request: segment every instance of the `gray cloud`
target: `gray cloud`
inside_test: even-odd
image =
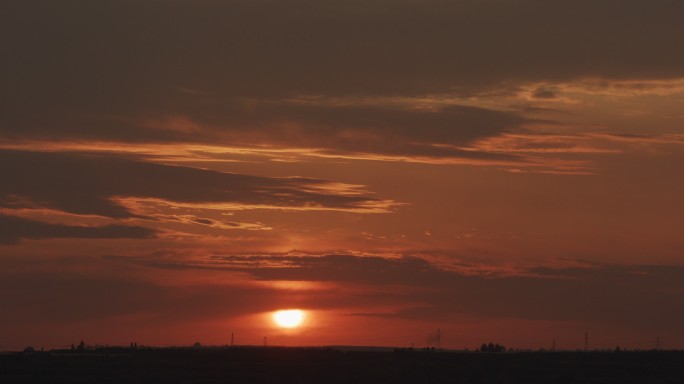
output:
[[[295,106],[277,101],[304,94],[331,97],[432,95],[442,93],[477,93],[523,82],[568,81],[579,78],[634,79],[684,77],[684,53],[676,47],[684,46],[684,5],[679,1],[656,0],[596,1],[585,0],[565,1],[383,0],[370,3],[363,1],[184,1],[60,1],[5,1],[0,19],[0,42],[9,54],[0,64],[0,71],[8,74],[0,90],[0,134],[6,138],[103,139],[146,141],[187,140],[235,144],[234,138],[250,144],[272,143],[288,145],[293,142],[343,151],[353,148],[372,153],[444,157],[488,156],[455,150],[436,149],[430,144],[458,144],[518,127],[525,122],[514,114],[470,108],[458,108],[427,112],[375,108]],[[175,130],[145,129],[140,122],[178,115],[213,127],[190,133]],[[250,100],[275,102],[250,115],[242,106]],[[361,131],[385,137],[386,141],[355,139],[354,134]],[[290,133],[293,126],[300,130],[298,136]]]
[[[440,269],[419,258],[389,259],[340,255],[308,256],[267,255],[263,256],[216,256],[213,266],[205,261],[196,265],[155,254],[149,257],[111,256],[105,258],[111,269],[132,272],[125,265],[136,264],[141,267],[165,269],[170,272],[197,269],[229,274],[246,272],[262,281],[312,281],[334,283],[334,289],[322,287],[312,291],[285,292],[249,284],[235,285],[202,284],[198,285],[164,286],[124,274],[116,277],[98,278],[60,273],[3,274],[0,284],[0,300],[10,309],[0,314],[0,323],[42,316],[40,321],[69,321],[135,314],[157,319],[163,323],[256,313],[281,307],[284,303],[300,308],[343,310],[355,307],[359,312],[350,315],[392,317],[423,320],[447,320],[454,315],[472,315],[480,317],[591,323],[617,327],[634,326],[655,332],[677,330],[684,319],[683,293],[684,269],[676,266],[641,266],[595,265],[590,268],[568,268],[558,269],[536,268],[525,271],[525,275],[496,277],[481,275],[468,275]],[[347,284],[367,286],[362,295],[340,289]],[[405,309],[377,314],[377,308],[395,305]]]
[[[532,93],[532,97],[534,98],[541,99],[553,99],[557,97],[556,93],[552,90],[544,88],[538,88]]]
[[[64,323],[128,315],[135,315],[151,319],[158,325],[210,318],[214,316],[224,316],[239,315],[267,310],[277,305],[277,292],[271,289],[248,287],[205,285],[176,287],[159,285],[151,281],[129,276],[99,276],[95,277],[63,272],[54,272],[48,273],[35,271],[29,274],[23,273],[7,274],[3,273],[0,282],[0,300],[3,304],[3,310],[0,314],[0,324],[13,326],[19,323],[47,324]]]
[[[257,143],[270,143],[300,147],[320,148],[323,152],[340,154],[349,152],[388,155],[513,160],[515,156],[463,150],[457,148],[478,139],[495,135],[518,128],[529,121],[515,113],[495,111],[477,107],[453,106],[432,110],[410,109],[385,106],[329,106],[312,103],[305,104],[264,102],[254,103],[248,111],[239,106],[225,107],[220,111],[207,110],[199,114],[202,124],[219,128],[205,130],[206,134],[235,144],[250,145]]]
[[[96,227],[76,226],[46,223],[12,216],[0,215],[0,245],[9,245],[17,243],[22,239],[76,238],[91,239],[110,239],[119,238],[142,239],[154,237],[156,231],[148,228],[136,226],[115,225],[111,225]]]
[[[154,268],[188,269],[201,268],[247,272],[259,280],[319,281],[324,282],[363,284],[369,286],[365,304],[396,303],[410,304],[409,308],[390,313],[375,314],[371,311],[360,315],[399,317],[417,319],[434,319],[456,314],[465,314],[496,318],[516,318],[534,320],[575,321],[638,326],[642,327],[676,329],[684,319],[684,268],[673,266],[658,266],[644,265],[628,266],[595,264],[592,268],[563,268],[559,269],[537,268],[521,271],[518,275],[502,276],[467,274],[440,269],[420,258],[387,259],[379,257],[360,257],[344,255],[304,256],[267,255],[263,256],[214,256],[214,267],[204,264],[199,266],[166,260],[143,259],[130,261]],[[329,307],[330,303],[310,296],[304,303],[313,306]],[[410,290],[400,290],[395,294],[375,290],[386,286],[405,286]]]
[[[563,0],[551,3],[540,0],[515,1],[407,1],[385,0],[372,3],[356,1],[241,1],[103,1],[96,3],[69,0],[58,5],[48,1],[6,1],[3,20],[5,45],[15,54],[3,63],[17,74],[10,85],[28,81],[50,87],[73,90],[56,102],[65,103],[91,89],[94,99],[127,94],[130,88],[167,92],[176,88],[233,95],[271,96],[295,93],[348,93],[414,94],[471,86],[492,86],[502,80],[572,78],[579,76],[644,77],[683,76],[684,54],[672,49],[681,45],[683,5],[675,0],[628,0],[617,3],[611,1]],[[170,95],[161,100],[147,100],[146,105],[169,101]],[[136,101],[145,100],[145,92],[136,95]],[[30,26],[22,21],[32,19]]]
[[[115,218],[127,218],[137,216],[127,208],[112,199],[117,197],[146,198],[160,199],[171,202],[197,204],[224,204],[228,203],[291,208],[362,209],[381,201],[377,199],[360,195],[343,195],[317,188],[326,182],[321,180],[298,178],[268,178],[149,163],[142,160],[122,157],[67,153],[54,153],[19,151],[0,151],[0,172],[4,178],[0,191],[0,205],[11,208],[36,206],[47,207],[77,214],[92,214]]]

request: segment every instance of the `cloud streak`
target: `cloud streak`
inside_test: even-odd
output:
[[[602,90],[632,92],[665,87],[668,80],[684,78],[684,55],[675,48],[682,45],[684,6],[676,2],[628,0],[615,7],[609,2],[589,0],[549,2],[530,0],[513,3],[502,1],[378,1],[372,5],[359,1],[320,2],[297,0],[286,5],[275,1],[174,1],[164,4],[154,1],[67,2],[58,7],[48,1],[9,1],[4,8],[0,41],[13,54],[0,64],[1,72],[13,74],[1,88],[0,135],[7,140],[79,140],[133,142],[198,143],[237,147],[302,148],[327,155],[392,160],[455,159],[472,164],[525,162],[521,154],[463,150],[472,141],[520,130],[533,121],[509,109],[473,107],[472,102],[486,94],[531,84],[565,84],[561,92],[576,82],[593,94]],[[435,99],[445,95],[458,96],[472,105],[437,105],[427,109],[382,105],[382,101],[395,97]],[[371,100],[375,105],[346,105],[314,102],[338,99]],[[555,93],[541,87],[531,95],[548,102]],[[32,27],[18,21],[34,19]]]
[[[0,214],[0,245],[12,245],[17,243],[23,239],[46,239],[69,238],[92,239],[147,239],[155,237],[157,231],[149,228],[137,226],[117,225],[95,226],[82,226],[64,225],[42,222],[13,216],[3,215]]]
[[[193,168],[151,163],[138,159],[105,155],[16,151],[0,151],[0,170],[5,176],[5,181],[0,188],[0,205],[8,208],[45,207],[83,215],[97,215],[116,219],[135,218],[145,218],[145,213],[132,211],[150,201],[153,205],[183,206],[213,209],[297,209],[334,210],[362,212],[386,211],[393,203],[354,192],[337,193],[328,187],[330,183],[322,180],[302,178],[270,178],[219,172]]]
[[[335,286],[361,286],[370,305],[367,312],[356,315],[391,317],[419,320],[427,320],[458,315],[471,315],[487,318],[511,318],[531,320],[566,321],[612,324],[618,316],[622,325],[675,329],[684,319],[684,308],[682,304],[684,268],[674,266],[634,265],[629,266],[593,263],[564,267],[523,267],[515,273],[494,274],[486,267],[480,275],[472,268],[465,274],[459,271],[440,268],[423,259],[415,257],[387,258],[375,256],[360,257],[342,254],[325,255],[273,255],[215,256],[205,259],[195,259],[144,257],[108,257],[112,262],[137,264],[149,268],[181,271],[194,269],[246,273],[259,281],[301,281],[325,283]],[[373,303],[393,303],[398,309],[389,312],[375,313],[372,309]],[[331,303],[320,302],[314,295],[301,303],[311,306],[329,308]],[[341,309],[350,304],[346,301],[336,307]],[[389,292],[385,287],[394,287]]]

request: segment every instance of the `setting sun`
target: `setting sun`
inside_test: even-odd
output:
[[[276,311],[273,315],[273,319],[275,323],[279,326],[283,328],[293,328],[297,327],[301,325],[304,318],[304,312],[300,310],[294,309],[296,310],[282,310]]]

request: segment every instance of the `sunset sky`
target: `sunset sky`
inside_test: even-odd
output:
[[[472,348],[491,341],[518,348],[583,348],[587,331],[591,348],[654,348],[659,337],[664,348],[684,348],[684,4],[678,0],[357,0],[3,0],[0,9],[0,350],[67,346],[84,340],[87,344],[152,345],[228,344],[232,332],[237,344],[320,345],[435,346],[440,328],[442,348]],[[279,309],[301,309],[305,315],[301,326],[280,328],[270,316]]]

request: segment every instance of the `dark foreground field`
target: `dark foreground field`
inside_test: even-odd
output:
[[[236,348],[101,349],[79,352],[61,351],[7,354],[0,355],[0,383],[233,383],[498,383],[684,383],[684,352],[557,352],[497,353],[413,351],[344,351],[336,349],[310,348]]]

